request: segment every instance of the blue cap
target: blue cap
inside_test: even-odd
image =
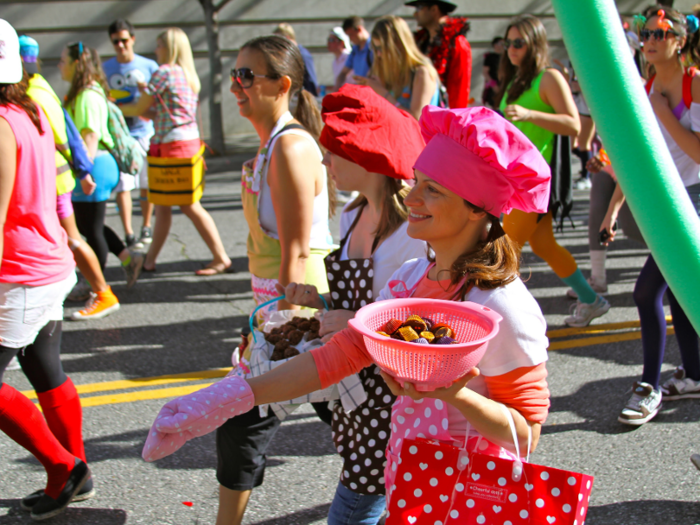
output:
[[[39,46],[36,40],[26,35],[19,36],[20,55],[25,63],[29,63],[36,62],[39,54]]]

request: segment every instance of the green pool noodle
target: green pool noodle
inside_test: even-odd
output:
[[[613,0],[551,0],[568,51],[592,116],[634,217],[664,277],[698,333],[700,333],[700,220],[685,190],[660,131],[635,65]]]

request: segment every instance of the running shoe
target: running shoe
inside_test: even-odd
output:
[[[608,289],[607,283],[600,284],[589,277],[587,280],[592,289],[597,293],[603,295],[607,293]],[[574,299],[578,299],[578,295],[573,288],[569,288],[566,293],[567,297]]]
[[[89,478],[80,490],[72,498],[71,502],[79,502],[87,500],[95,496],[97,494],[91,477]],[[40,489],[20,500],[20,507],[26,511],[31,511],[34,506],[41,498],[44,494],[44,490]]]
[[[91,293],[90,298],[84,308],[72,314],[71,319],[77,321],[96,319],[101,319],[120,309],[119,301],[113,293],[110,286],[105,291],[96,293]]]
[[[594,303],[588,304],[577,301],[575,305],[572,305],[572,315],[568,317],[563,321],[570,327],[584,327],[589,325],[592,320],[607,313],[611,306],[607,300],[598,294]]]
[[[136,282],[142,269],[145,258],[144,254],[138,251],[129,249],[130,257],[130,262],[126,265],[122,265],[126,275],[127,289],[131,288]]]
[[[134,247],[138,242],[135,235],[133,233],[131,234],[127,234],[125,237],[125,243],[128,249]]]
[[[627,425],[636,426],[642,425],[650,420],[657,415],[662,405],[662,392],[653,388],[650,384],[643,382],[635,382],[634,389],[632,395],[618,418],[619,422]]]
[[[661,387],[661,391],[665,400],[676,400],[692,398],[700,398],[700,381],[696,381],[686,377],[685,370],[681,367],[677,367],[672,377],[667,380]]]
[[[92,289],[89,283],[85,279],[82,275],[80,275],[78,281],[66,298],[68,301],[75,302],[82,302],[88,300],[90,296]]]
[[[139,242],[145,245],[151,243],[152,241],[152,229],[151,227],[147,227],[143,226],[141,230],[141,233]]]

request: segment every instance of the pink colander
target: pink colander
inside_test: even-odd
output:
[[[485,354],[489,340],[497,334],[502,316],[490,309],[477,303],[413,298],[407,298],[375,302],[360,309],[348,324],[362,335],[368,352],[379,367],[402,383],[407,380],[420,391],[431,391],[441,387],[448,387],[457,379],[463,376],[477,364]],[[376,333],[392,318],[405,321],[409,315],[416,315],[450,326],[456,334],[455,340],[460,344],[440,345],[424,345],[389,338]]]

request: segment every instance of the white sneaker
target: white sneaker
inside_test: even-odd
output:
[[[581,178],[576,181],[575,181],[573,185],[574,189],[579,190],[587,190],[591,189],[592,185],[592,183],[590,179]]]
[[[632,395],[618,418],[618,422],[628,425],[635,426],[639,426],[647,422],[657,415],[661,407],[662,395],[661,390],[655,390],[650,384],[642,382],[636,382],[634,386],[634,390]]]
[[[685,371],[682,367],[678,367],[671,378],[664,382],[661,388],[664,398],[668,400],[676,400],[692,398],[700,398],[700,381],[695,381],[686,377]]]
[[[17,370],[21,369],[21,365],[19,363],[17,356],[16,356],[11,359],[5,370]]]
[[[598,294],[603,295],[608,292],[608,287],[606,282],[601,284],[589,277],[587,281],[593,290]],[[578,295],[573,288],[569,288],[566,293],[567,297],[574,299],[578,299]]]
[[[592,320],[605,314],[610,309],[610,305],[608,301],[600,295],[598,294],[594,303],[588,304],[577,301],[575,305],[572,305],[573,314],[567,318],[563,321],[570,327],[584,327],[589,325]]]

